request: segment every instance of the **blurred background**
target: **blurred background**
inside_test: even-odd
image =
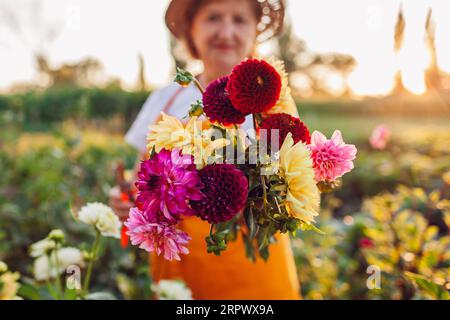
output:
[[[447,299],[450,286],[450,257],[448,229],[450,218],[450,2],[445,0],[290,0],[288,4],[288,16],[283,35],[259,47],[262,56],[274,55],[285,61],[301,118],[312,131],[319,130],[329,136],[336,127],[342,131],[346,142],[355,144],[359,150],[354,171],[344,178],[342,189],[324,196],[318,225],[327,235],[302,232],[295,237],[294,248],[303,295],[307,299]],[[0,258],[21,275],[21,295],[27,298],[47,298],[44,286],[33,280],[32,261],[27,251],[30,244],[45,237],[51,229],[60,228],[66,232],[68,242],[82,246],[92,241],[92,233],[73,219],[69,206],[90,201],[108,201],[108,191],[116,182],[116,165],[123,161],[127,169],[132,169],[136,156],[135,150],[124,142],[124,135],[152,90],[171,81],[177,65],[195,71],[202,69],[197,62],[186,59],[183,51],[168,34],[163,19],[169,0],[90,0],[0,0],[0,185]],[[102,264],[94,272],[94,287],[111,291],[118,299],[149,298],[151,282],[146,254],[132,248],[122,249],[119,243],[108,241],[102,247]],[[372,272],[370,266],[379,267],[382,281],[373,287],[366,282]],[[381,132],[384,140],[380,145],[374,137]]]

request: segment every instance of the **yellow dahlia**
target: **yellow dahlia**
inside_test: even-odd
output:
[[[4,262],[0,261],[0,300],[8,300],[19,299],[16,295],[19,288],[18,278],[21,276],[17,273],[9,272],[7,267]]]
[[[149,132],[147,136],[148,147],[149,151],[155,147],[155,151],[159,153],[163,149],[171,150],[175,148],[182,149],[186,145],[190,143],[192,139],[189,133],[185,129],[182,123],[176,118],[168,115],[161,111],[162,119],[158,123],[149,127]],[[192,117],[189,122],[187,126],[192,126],[197,119],[196,117]]]
[[[287,72],[286,73],[284,62],[275,58],[276,57],[271,57],[266,61],[277,71],[281,78],[282,85],[279,99],[275,106],[266,112],[265,115],[268,115],[280,113],[286,113],[294,117],[298,117],[298,113],[296,105],[294,100],[291,94],[291,89],[289,86],[289,80]]]
[[[212,140],[213,134],[213,129],[202,129],[208,127],[210,123],[204,123],[196,117],[191,117],[187,124],[184,126],[181,121],[174,117],[166,114],[162,112],[162,119],[156,124],[149,127],[150,130],[147,136],[147,149],[152,150],[154,146],[155,150],[158,154],[162,149],[172,150],[176,148],[181,149],[183,154],[194,155],[194,162],[200,167],[207,163],[209,158],[214,154],[215,150],[222,148],[230,143],[228,140],[223,138]]]
[[[294,145],[294,141],[290,132],[286,138],[280,150],[280,174],[285,180],[287,184],[287,193],[286,206],[288,213],[304,222],[309,224],[314,221],[314,217],[318,215],[320,200],[320,194],[315,182],[313,164],[310,156],[310,152],[306,145],[301,142]]]

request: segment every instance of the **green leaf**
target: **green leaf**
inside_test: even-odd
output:
[[[77,290],[73,289],[67,289],[64,293],[64,300],[76,300],[78,296],[78,294]]]
[[[301,225],[301,229],[305,231],[313,231],[322,235],[324,235],[327,233],[315,226],[316,225],[303,223]]]
[[[35,287],[30,284],[21,284],[19,289],[18,292],[18,296],[19,296],[25,299],[36,300],[41,300],[41,297],[39,292]]]
[[[246,255],[250,260],[254,262],[256,261],[255,250],[253,244],[253,242],[245,235],[244,234],[243,238],[245,246],[245,251]]]
[[[256,236],[258,229],[258,227],[256,223],[254,218],[253,207],[250,207],[248,211],[246,211],[246,215],[245,216],[247,225],[249,229],[249,236],[250,240],[253,240]]]
[[[413,281],[423,290],[432,296],[433,298],[441,300],[449,300],[449,296],[448,291],[443,288],[443,287],[429,280],[425,277],[421,275],[409,272],[406,271],[405,274],[409,279]]]

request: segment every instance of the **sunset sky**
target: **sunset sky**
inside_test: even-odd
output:
[[[99,59],[103,63],[106,74],[121,78],[126,85],[131,86],[137,82],[138,65],[137,54],[142,53],[145,58],[147,81],[155,85],[161,85],[168,82],[173,63],[168,50],[168,35],[163,22],[164,12],[169,0],[0,0],[0,89],[5,89],[14,82],[34,80],[36,75],[32,52],[40,50],[47,54],[52,64],[56,66],[62,62],[77,61],[88,56]],[[293,22],[296,35],[305,40],[309,48],[316,52],[339,52],[353,55],[358,64],[350,78],[351,87],[358,94],[385,94],[391,89],[394,73],[398,66],[402,69],[406,87],[418,95],[424,91],[423,72],[430,60],[424,42],[424,27],[428,7],[432,7],[437,28],[438,63],[442,70],[450,73],[450,0],[289,0],[288,14]],[[404,50],[397,57],[393,51],[393,32],[399,5],[403,1],[406,24],[406,34]],[[42,21],[33,21],[32,8],[40,5]],[[53,40],[45,39],[43,30],[51,30],[54,25],[55,32]],[[20,29],[19,34],[11,29],[13,25]]]

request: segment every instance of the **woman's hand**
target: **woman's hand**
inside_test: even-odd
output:
[[[134,203],[128,200],[123,197],[120,189],[117,185],[110,190],[109,195],[109,204],[112,209],[113,209],[114,213],[118,216],[121,221],[125,221],[128,217],[129,213],[129,210],[134,207],[136,207]]]

